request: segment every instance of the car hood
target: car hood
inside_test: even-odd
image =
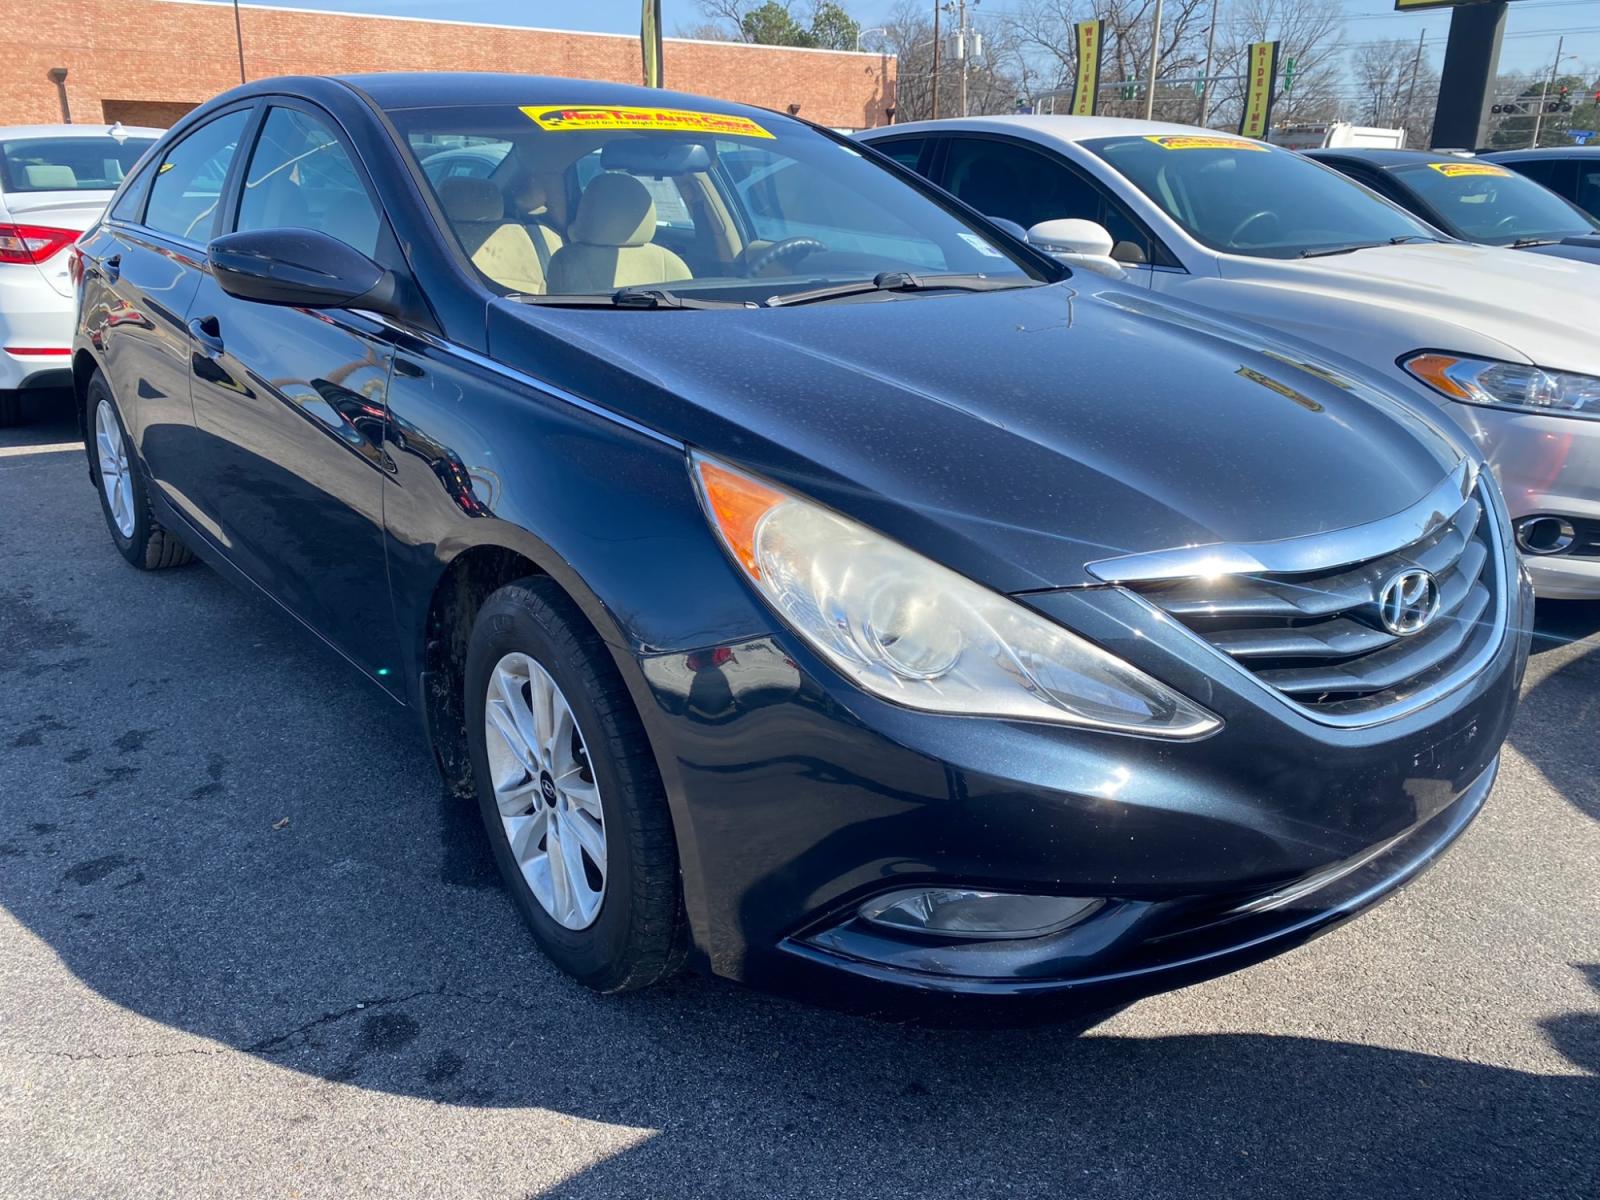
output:
[[[1526,252],[1590,263],[1600,263],[1600,234],[1568,236],[1559,241],[1519,248]]]
[[[1385,309],[1403,315],[1409,323],[1421,318],[1439,321],[1439,337],[1430,345],[1416,348],[1469,349],[1449,343],[1452,329],[1466,329],[1500,344],[1527,361],[1554,368],[1600,374],[1600,343],[1592,332],[1600,326],[1600,290],[1592,282],[1593,266],[1577,261],[1467,243],[1422,243],[1379,247],[1305,260],[1254,259],[1230,255],[1218,261],[1223,278],[1291,288],[1303,296],[1320,295],[1366,312],[1370,319],[1382,321]]]
[[[1070,283],[990,293],[923,296],[757,310],[566,310],[498,302],[490,308],[490,352],[496,358],[650,428],[758,472],[847,514],[1001,591],[1017,591],[1090,582],[1084,564],[1116,555],[1195,544],[1274,540],[1370,522],[1415,504],[1465,453],[1432,416],[1313,359],[1307,349],[1222,325],[1194,309],[1121,284],[1079,275]]]

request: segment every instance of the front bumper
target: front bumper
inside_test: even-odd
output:
[[[1024,1019],[1108,1007],[1250,964],[1315,936],[1380,900],[1436,858],[1478,810],[1489,791],[1527,657],[1532,595],[1520,584],[1510,599],[1510,627],[1488,666],[1440,701],[1381,725],[1346,730],[1319,723],[1266,692],[1219,679],[1204,647],[1144,642],[1140,664],[1223,717],[1224,729],[1198,742],[1174,743],[1014,722],[931,716],[887,705],[850,688],[784,634],[710,650],[637,659],[651,701],[643,711],[672,800],[696,955],[715,973],[831,1005],[878,1011],[918,1009],[961,1019],[997,1008]],[[1106,900],[1092,918],[1061,933],[1026,941],[942,943],[867,927],[854,916],[864,899],[911,886],[954,886]],[[1138,631],[1111,599],[1064,592],[1049,597],[1052,615],[1114,652],[1133,658]]]
[[[1450,402],[1444,407],[1472,438],[1494,470],[1513,521],[1526,516],[1547,515],[1600,523],[1600,421],[1477,407]],[[1583,599],[1600,597],[1600,555],[1567,553],[1555,555],[1523,555],[1537,595],[1544,598]]]

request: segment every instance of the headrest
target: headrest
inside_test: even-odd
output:
[[[71,166],[52,164],[26,165],[25,173],[29,187],[43,189],[75,189],[77,185],[77,178]]]
[[[444,180],[439,188],[439,196],[447,218],[453,222],[478,222],[501,221],[504,216],[504,198],[498,187],[491,180],[467,177],[455,177]]]
[[[568,231],[572,241],[611,248],[641,246],[652,242],[656,228],[656,212],[651,194],[639,180],[627,174],[603,173],[593,179],[582,194],[577,214]]]
[[[545,185],[535,176],[529,174],[522,177],[517,183],[512,193],[515,202],[521,213],[529,215],[540,215],[548,210],[548,193]]]

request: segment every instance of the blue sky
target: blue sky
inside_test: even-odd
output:
[[[618,33],[637,32],[640,7],[638,0],[589,0],[579,6],[541,0],[327,0],[243,0],[247,4],[352,11]],[[1569,30],[1565,49],[1578,57],[1563,64],[1564,69],[1600,68],[1600,0],[1519,0],[1511,4],[1501,64],[1503,70],[1528,71],[1549,70],[1559,30]],[[1430,14],[1393,12],[1393,0],[1331,0],[1347,13],[1347,43],[1394,38],[1414,40],[1425,30],[1434,66],[1440,64],[1449,21],[1448,10]],[[663,0],[663,23],[667,32],[702,21],[698,0]],[[844,0],[845,6],[866,28],[881,23],[895,6],[895,0]],[[1017,0],[988,0],[977,11],[998,13],[1021,8]],[[798,0],[797,7],[804,10],[808,0]]]

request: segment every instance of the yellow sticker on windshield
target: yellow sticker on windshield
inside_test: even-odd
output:
[[[1197,135],[1146,135],[1144,139],[1167,150],[1225,149],[1234,150],[1266,151],[1266,147],[1259,143],[1243,139],[1221,136]]]
[[[1511,172],[1498,166],[1486,163],[1448,162],[1443,163],[1435,162],[1427,164],[1430,168],[1443,175],[1450,178],[1466,176],[1508,176]]]
[[[523,106],[520,111],[546,131],[588,130],[663,131],[701,133],[766,138],[775,136],[753,120],[742,116],[648,107],[554,106]]]

